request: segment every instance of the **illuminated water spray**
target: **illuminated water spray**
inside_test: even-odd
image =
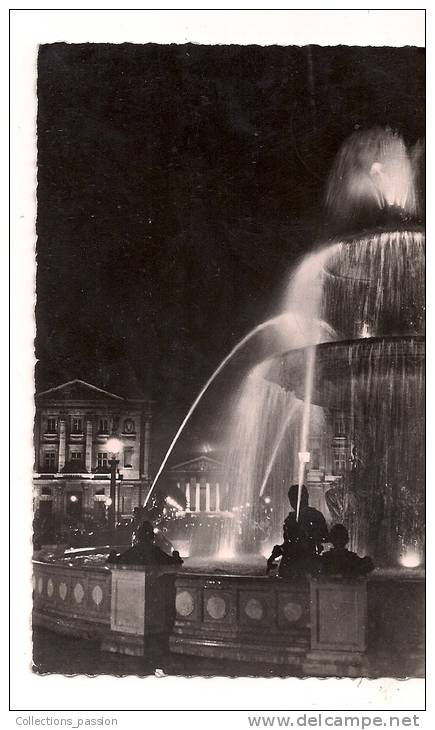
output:
[[[342,219],[351,218],[361,207],[381,209],[391,207],[400,208],[406,215],[413,216],[417,213],[417,199],[415,187],[416,167],[415,155],[409,153],[401,137],[389,130],[376,128],[362,133],[356,133],[347,139],[338,154],[330,174],[327,191],[326,202],[329,213]]]
[[[330,451],[328,457],[334,471],[325,475],[325,489],[336,490],[335,503],[323,496],[325,517],[345,523],[355,538],[353,548],[389,565],[396,562],[411,568],[422,559],[424,523],[424,374],[423,362],[424,300],[424,234],[416,219],[419,208],[415,187],[417,155],[408,152],[401,138],[388,130],[375,130],[350,136],[337,156],[329,179],[326,200],[328,230],[334,231],[333,239],[326,233],[324,244],[304,257],[293,273],[279,315],[255,327],[226,356],[198,394],[173,439],[146,497],[146,505],[179,437],[205,393],[236,353],[259,333],[275,326],[267,357],[246,374],[237,392],[231,395],[231,417],[226,430],[226,515],[215,554],[228,559],[248,553],[266,554],[269,546],[280,539],[289,481],[298,481],[297,518],[300,510],[302,486],[310,456],[310,429],[316,428],[316,436],[331,444],[335,413],[351,424],[349,432],[339,436],[349,444],[357,440],[358,448],[352,448],[352,467],[348,454],[343,454],[343,473],[337,473]],[[255,526],[267,484],[272,530],[262,539],[255,535]]]
[[[208,389],[232,358],[255,336],[269,327],[277,327],[287,338],[291,333],[295,341],[305,342],[307,337],[306,328],[300,317],[291,315],[291,313],[285,312],[266,321],[255,327],[244,337],[235,346],[222,361],[207,381],[192,404],[180,425],[169,447],[146,496],[143,507],[146,506],[157,482],[180,436],[189,420]],[[328,327],[324,325],[327,331],[329,331]]]
[[[298,409],[300,409],[300,401],[296,399],[295,400],[289,411],[288,415],[282,425],[265,472],[263,480],[260,488],[259,497],[263,496],[267,484],[279,449],[282,443],[285,434]]]

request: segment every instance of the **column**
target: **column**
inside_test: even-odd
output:
[[[59,450],[58,469],[59,473],[65,465],[66,451],[66,426],[65,419],[59,419]]]
[[[41,414],[37,413],[35,418],[34,441],[34,451],[35,459],[34,468],[34,472],[42,472],[41,453],[41,418],[42,418]]]
[[[186,511],[190,511],[190,484],[188,481],[185,486],[186,506]]]
[[[150,452],[150,418],[146,413],[145,417],[144,432],[143,456],[142,471],[142,475],[145,479],[149,479]]]
[[[63,485],[61,484],[56,484],[55,486],[53,498],[53,507],[55,518],[55,525],[57,529],[60,521],[63,517],[65,512],[64,496]]]
[[[92,516],[93,512],[93,490],[90,484],[86,482],[81,482],[82,494],[82,515],[85,520]]]
[[[205,508],[206,512],[210,512],[210,484],[208,483],[206,483],[206,491],[205,504]]]
[[[220,488],[219,483],[216,483],[216,494],[215,511],[218,512],[220,511]]]
[[[92,451],[93,429],[93,425],[91,420],[88,420],[86,424],[86,435],[85,458],[85,470],[91,474],[92,468]]]
[[[198,483],[196,483],[195,500],[195,510],[196,512],[200,512],[200,484]]]

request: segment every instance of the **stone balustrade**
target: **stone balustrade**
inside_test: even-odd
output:
[[[111,573],[108,568],[85,566],[76,567],[64,564],[34,561],[33,585],[34,595],[34,623],[59,632],[79,636],[101,637],[110,627],[111,591]]]
[[[179,570],[117,565],[107,566],[78,566],[61,563],[34,561],[34,623],[60,633],[99,640],[102,649],[115,652],[142,655],[156,642],[175,653],[221,659],[288,665],[290,672],[306,676],[424,676],[424,574],[379,572],[368,579],[320,578],[293,583],[269,577],[190,573]]]
[[[310,590],[308,581],[292,584],[279,580],[249,576],[219,576],[191,574],[178,574],[176,581],[175,607],[176,613],[174,627],[169,641],[172,652],[241,660],[283,663],[300,667],[310,644]]]

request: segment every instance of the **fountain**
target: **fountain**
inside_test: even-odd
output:
[[[230,484],[229,509],[236,511],[236,519],[225,522],[217,552],[225,570],[216,571],[215,555],[207,557],[207,573],[196,576],[188,572],[177,580],[176,617],[171,643],[173,651],[211,656],[264,659],[294,665],[305,673],[354,675],[370,671],[364,663],[368,644],[380,667],[382,652],[422,657],[423,585],[418,569],[424,558],[424,233],[418,222],[415,164],[400,137],[386,129],[352,135],[339,153],[329,181],[326,202],[328,223],[324,240],[294,271],[285,301],[280,354],[274,352],[250,371],[238,391],[228,432],[227,479]],[[316,490],[313,475],[320,479],[323,502],[317,504],[330,522],[344,522],[351,536],[351,550],[371,555],[378,569],[368,582],[312,579],[310,591],[304,584],[239,575],[246,553],[266,555],[273,542],[279,542],[289,483],[306,481],[311,497]],[[258,499],[265,496],[276,507],[265,542],[256,533]],[[328,481],[322,455],[313,451],[320,441],[336,456]],[[413,605],[405,623],[394,606]],[[413,628],[406,648],[403,643],[410,622]],[[296,338],[295,322],[301,327]],[[293,321],[292,331],[284,325]]]
[[[280,314],[254,328],[233,348],[204,386],[177,431],[148,494],[147,503],[179,437],[212,382],[242,347],[262,336],[261,360],[248,372],[232,398],[225,453],[226,512],[221,524],[212,528],[204,521],[202,538],[191,542],[200,546],[200,555],[191,554],[165,594],[165,608],[158,604],[148,631],[170,630],[170,651],[204,656],[286,664],[299,674],[357,676],[402,675],[395,668],[400,656],[413,661],[403,672],[416,675],[422,672],[424,608],[424,586],[421,569],[424,550],[424,235],[417,218],[420,214],[414,158],[397,135],[386,129],[354,134],[342,147],[331,173],[326,196],[327,225],[323,229],[322,242],[295,269]],[[371,556],[378,568],[370,579],[317,579],[295,582],[265,577],[266,558],[273,544],[280,541],[289,483],[307,484],[312,504],[323,512],[329,523],[344,522],[350,534],[352,550]],[[122,571],[112,579],[112,600],[106,645],[123,652],[134,634],[137,649],[147,630],[147,601],[152,607],[156,592],[148,577]],[[138,599],[132,599],[131,587],[136,586]],[[262,509],[267,529],[259,522]]]
[[[354,196],[360,195],[359,223],[363,207],[366,221],[377,217],[377,226],[354,233],[337,233],[320,248],[318,255],[322,262],[322,270],[315,280],[321,289],[318,315],[330,323],[338,335],[334,340],[317,345],[310,401],[323,409],[325,418],[330,421],[339,413],[347,426],[341,436],[347,452],[347,463],[341,473],[340,484],[331,490],[330,504],[340,502],[341,510],[331,509],[331,518],[346,522],[351,532],[354,550],[370,553],[378,564],[392,567],[407,561],[410,553],[421,564],[424,550],[424,233],[416,222],[417,204],[414,185],[414,173],[402,141],[390,132],[378,131],[352,137],[341,152],[330,180],[327,201],[331,218],[343,231],[355,204]],[[266,377],[302,399],[306,390],[306,372],[313,348],[297,348],[270,362]]]
[[[318,470],[324,490],[307,485],[329,522],[344,521],[350,532],[352,549],[372,555],[378,565],[392,567],[412,561],[422,563],[424,550],[424,232],[417,222],[419,214],[415,162],[399,136],[388,130],[377,130],[354,134],[343,146],[331,172],[326,195],[327,220],[325,241],[303,260],[291,278],[281,314],[258,327],[238,344],[217,370],[212,379],[253,334],[267,335],[272,323],[279,338],[271,343],[271,357],[257,364],[245,377],[235,398],[227,433],[225,482],[229,484],[228,511],[236,518],[224,520],[219,538],[206,558],[244,563],[248,554],[265,554],[273,542],[279,542],[288,485],[297,480],[300,485],[309,474]],[[257,534],[259,501],[266,493],[273,504],[266,535]],[[310,444],[318,438],[332,458],[334,448],[340,458],[329,464],[329,482],[324,453],[310,461]],[[176,439],[186,422],[191,410],[177,433]]]

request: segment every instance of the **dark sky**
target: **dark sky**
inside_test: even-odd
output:
[[[118,392],[141,389],[155,399],[155,450],[156,460],[195,395],[226,353],[254,326],[276,312],[280,293],[293,263],[311,247],[319,230],[325,181],[334,156],[344,139],[356,129],[390,125],[411,145],[424,135],[424,51],[416,48],[310,48],[246,46],[54,44],[40,47],[38,71],[37,359],[37,388],[46,388],[77,377]],[[207,407],[215,409],[218,396]]]

